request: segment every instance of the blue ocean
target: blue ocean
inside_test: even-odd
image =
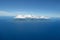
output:
[[[11,17],[0,17],[0,40],[60,40],[60,18],[53,18],[49,20],[45,20],[37,21],[38,20],[32,21],[27,21],[29,22],[25,21],[18,21],[14,19]]]

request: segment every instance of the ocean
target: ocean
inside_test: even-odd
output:
[[[43,20],[39,21],[35,20],[36,21],[18,21],[11,17],[0,17],[0,40],[60,40],[60,18],[53,18],[49,20],[47,20],[41,21]]]

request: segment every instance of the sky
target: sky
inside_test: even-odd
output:
[[[60,0],[0,0],[0,16],[13,16],[21,14],[22,15],[29,15],[29,14],[43,16],[47,16],[56,17],[60,17]]]

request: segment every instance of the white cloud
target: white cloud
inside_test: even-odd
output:
[[[0,11],[0,16],[13,16],[12,13],[5,11]]]
[[[12,12],[4,11],[0,11],[0,16],[14,16],[21,13],[23,12]]]
[[[13,16],[20,15],[18,14],[24,15],[28,14],[28,12],[22,11],[21,12],[19,11],[12,12],[4,11],[0,11],[0,16]]]
[[[22,15],[31,15],[31,14],[35,16],[36,15],[37,17],[38,14],[36,12],[35,15],[32,11],[32,13],[24,11],[18,11],[12,12],[4,11],[0,11],[0,16],[11,16]],[[58,16],[58,14],[53,14],[56,16],[50,15],[46,15],[52,17],[59,17],[60,17],[60,16],[59,16],[60,14]],[[43,16],[41,14],[42,17],[41,18],[43,18],[44,15],[45,17],[45,13]],[[39,15],[40,15],[40,14],[39,14]]]

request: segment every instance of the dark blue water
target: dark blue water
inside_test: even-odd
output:
[[[30,22],[25,21],[23,22],[14,20],[12,17],[0,17],[0,40],[60,40],[60,19],[53,19],[46,21],[47,20],[43,21],[31,21],[33,22],[29,21]]]

